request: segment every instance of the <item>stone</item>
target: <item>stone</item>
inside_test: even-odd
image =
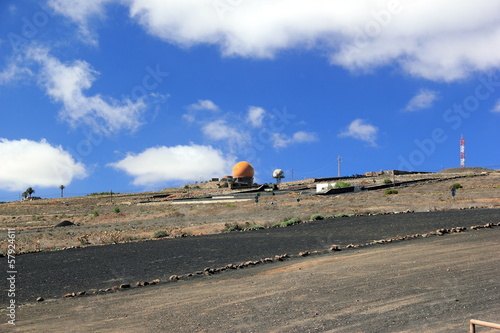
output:
[[[63,221],[58,224],[54,226],[56,227],[60,227],[73,226],[76,225],[70,221],[66,220]]]
[[[75,296],[75,293],[68,293],[63,296],[64,297],[66,298],[73,297]]]
[[[116,290],[115,291],[119,289],[119,286],[114,286],[110,289],[112,290]]]
[[[332,245],[329,249],[331,251],[341,251],[341,250],[340,246],[336,245]]]
[[[43,297],[39,297],[35,300],[38,302],[43,302],[44,300],[44,298]]]
[[[126,289],[131,288],[130,284],[121,284],[120,287],[120,289]]]
[[[177,281],[179,279],[177,275],[171,275],[169,278],[170,281]]]
[[[78,296],[82,296],[86,294],[86,292],[84,291],[79,291],[79,293],[78,291],[76,295]]]

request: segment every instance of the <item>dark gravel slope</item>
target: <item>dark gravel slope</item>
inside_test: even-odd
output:
[[[227,264],[263,258],[285,253],[294,254],[304,250],[323,250],[331,244],[361,244],[375,240],[410,234],[429,232],[441,228],[500,222],[500,209],[485,209],[483,210],[465,210],[342,218],[307,223],[289,227],[195,237],[182,238],[82,248],[22,255],[17,257],[18,280],[17,284],[18,294],[17,301],[21,303],[32,302],[39,296],[46,298],[58,298],[66,293],[110,287],[124,283],[131,283],[159,278],[164,279],[173,274],[184,274],[201,270],[207,267],[219,267]],[[0,267],[7,267],[6,258],[0,258]],[[5,303],[6,292],[2,292],[2,303]]]

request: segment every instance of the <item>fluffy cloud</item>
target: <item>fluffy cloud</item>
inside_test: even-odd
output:
[[[94,130],[109,134],[117,132],[123,129],[134,131],[141,125],[140,119],[147,105],[141,100],[133,102],[129,99],[119,100],[98,95],[88,96],[83,93],[90,88],[98,73],[85,61],[76,60],[70,64],[64,64],[58,59],[50,55],[46,49],[38,48],[32,48],[27,53],[27,59],[34,61],[40,65],[39,82],[49,96],[54,100],[63,104],[63,108],[59,115],[61,119],[67,122],[74,127],[84,124],[89,126]]]
[[[130,16],[141,24],[149,33],[170,43],[188,46],[199,44],[209,44],[218,45],[225,56],[272,58],[280,51],[296,47],[320,50],[321,54],[326,54],[331,63],[355,70],[364,70],[397,62],[405,71],[413,75],[433,80],[453,81],[464,77],[475,71],[485,71],[500,67],[500,50],[490,46],[500,44],[500,22],[498,18],[500,3],[496,0],[460,1],[442,0],[438,2],[405,0],[396,1],[330,0],[262,0],[240,1],[170,0],[163,1],[115,0],[129,7]],[[111,0],[85,0],[72,1],[52,0],[48,3],[59,12],[88,30],[88,20],[102,13],[105,4]]]
[[[2,159],[0,166],[0,188],[10,191],[22,191],[29,187],[57,187],[61,185],[67,186],[75,179],[87,177],[87,173],[84,165],[75,161],[73,157],[60,146],[52,146],[45,140],[37,142],[24,139],[8,141],[10,140],[0,138],[0,155]]]
[[[197,110],[204,110],[217,111],[220,109],[219,108],[213,101],[209,100],[198,100],[197,103],[194,103],[188,106],[187,109],[196,111]]]
[[[18,81],[27,76],[32,76],[33,74],[31,70],[29,68],[20,66],[20,61],[13,61],[8,64],[4,70],[0,72],[0,85],[15,81]]]
[[[133,184],[145,186],[158,185],[165,182],[174,181],[192,181],[200,178],[207,179],[216,176],[220,176],[228,172],[231,168],[235,161],[234,157],[224,155],[221,151],[209,146],[195,145],[193,144],[188,146],[182,145],[170,147],[164,146],[149,148],[139,154],[128,154],[124,159],[108,165],[123,171],[134,177]]]
[[[72,0],[70,6],[66,0],[49,0],[48,5],[56,12],[67,17],[78,24],[82,40],[90,44],[95,45],[97,44],[97,39],[93,31],[89,27],[89,19],[92,17],[104,17],[104,4],[114,1],[112,0]]]
[[[266,113],[264,109],[260,107],[252,106],[250,106],[248,110],[247,116],[247,120],[253,128],[254,127],[261,127]]]
[[[238,146],[245,144],[249,140],[248,133],[237,129],[229,125],[226,120],[220,119],[206,123],[202,128],[202,131],[205,136],[211,140],[219,141],[223,140],[227,142],[232,150]]]
[[[436,91],[434,91],[426,89],[422,89],[410,100],[405,108],[406,111],[415,111],[432,107],[434,101],[438,99],[438,95]]]
[[[189,104],[186,108],[188,111],[188,113],[184,114],[183,117],[187,122],[191,123],[195,121],[196,121],[196,112],[199,111],[219,111],[219,108],[213,101],[209,100],[198,100],[197,103]]]
[[[281,133],[274,133],[271,139],[274,149],[285,148],[293,144],[302,143],[306,143],[318,141],[316,133],[307,132],[303,131],[298,131],[293,134],[291,138],[286,135]]]
[[[373,146],[376,146],[376,141],[378,132],[378,128],[372,125],[367,123],[364,119],[356,119],[350,123],[345,131],[339,134],[339,137],[351,137],[368,143]]]

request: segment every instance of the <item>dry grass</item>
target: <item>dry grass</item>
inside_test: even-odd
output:
[[[298,191],[279,196],[273,196],[267,193],[261,194],[258,206],[252,201],[225,203],[175,205],[163,199],[151,199],[152,195],[163,194],[166,192],[113,195],[113,203],[109,196],[94,196],[6,203],[0,205],[0,232],[6,232],[6,228],[15,228],[17,252],[24,252],[59,249],[77,246],[96,245],[152,239],[155,231],[164,230],[172,237],[209,234],[224,232],[228,225],[251,225],[256,224],[268,227],[275,223],[294,217],[306,221],[314,214],[328,215],[347,214],[370,214],[409,210],[414,211],[426,211],[475,207],[500,207],[500,172],[493,172],[488,175],[478,175],[447,181],[437,181],[402,187],[398,187],[399,195],[384,195],[384,190],[332,196],[300,195]],[[453,176],[449,174],[430,174],[424,175],[397,176],[396,181],[431,177],[437,179]],[[206,194],[225,194],[228,190],[210,188],[189,191],[191,196],[200,196]],[[369,179],[357,179],[349,182],[360,184],[382,184],[387,175]],[[458,190],[455,199],[451,198],[449,186],[458,181],[464,188]],[[79,226],[56,228],[52,227],[64,220],[69,220]],[[283,187],[301,184],[312,185],[312,179],[290,183],[283,183]],[[168,189],[169,194],[173,193],[177,197],[187,196],[177,189]],[[0,245],[0,251],[5,252],[7,245],[3,236]],[[115,207],[119,208],[120,213],[115,213]]]

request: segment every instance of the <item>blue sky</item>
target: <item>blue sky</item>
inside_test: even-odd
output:
[[[342,175],[390,169],[433,171],[459,166],[459,141],[462,134],[466,140],[466,166],[499,168],[500,82],[500,2],[492,0],[470,2],[442,1],[381,1],[215,0],[211,1],[191,0],[140,1],[136,0],[21,1],[5,0],[0,3],[0,201],[16,200],[29,185],[42,197],[58,197],[60,184],[66,186],[66,195],[78,195],[101,191],[130,192],[156,190],[229,174],[235,162],[247,159],[255,168],[258,182],[269,182],[274,168],[285,169],[286,180],[306,178],[337,175],[337,155],[342,155]]]

